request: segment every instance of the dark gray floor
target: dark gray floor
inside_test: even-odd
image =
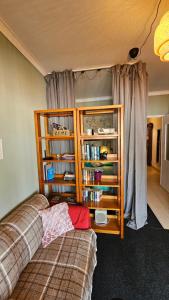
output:
[[[98,250],[97,253],[97,258],[98,262],[94,273],[93,286],[92,300],[110,300],[116,297],[126,300],[169,300],[169,231],[163,229],[151,211],[149,209],[149,217],[148,224],[144,228],[137,231],[127,228],[125,228],[125,239],[121,240],[118,238],[111,235],[98,234],[97,243]]]

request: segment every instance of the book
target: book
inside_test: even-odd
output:
[[[52,164],[53,163],[48,163],[50,164],[46,164],[44,167],[44,170],[45,180],[52,180],[54,177],[55,173],[55,169]]]
[[[117,175],[102,175],[101,180],[101,181],[105,182],[103,181],[112,181],[117,180]]]

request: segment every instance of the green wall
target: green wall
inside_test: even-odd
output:
[[[77,99],[82,99],[98,97],[107,96],[111,96],[112,94],[112,77],[111,70],[109,69],[103,69],[98,72],[97,71],[97,70],[92,71],[88,71],[84,73],[76,72],[75,75],[76,80],[75,89],[75,95]]]
[[[109,100],[105,100],[103,101],[96,101],[86,102],[85,101],[83,102],[78,103],[80,102],[74,102],[76,103],[76,107],[84,107],[88,106],[89,107],[94,106],[98,106],[111,105],[112,103],[111,99],[109,102]]]
[[[92,71],[88,71],[84,73],[76,72],[75,77],[76,75],[75,94],[76,99],[84,99],[84,102],[76,102],[76,107],[82,106],[86,106],[105,105],[112,104],[112,101],[110,100],[99,101],[85,102],[85,99],[92,98],[96,98],[100,97],[101,98],[107,96],[107,97],[111,97],[112,93],[112,75],[110,69],[104,69],[97,72],[96,70]],[[169,95],[162,95],[158,96],[149,96],[148,98],[147,111],[147,115],[163,115],[169,113]]]
[[[164,115],[169,113],[169,95],[159,95],[157,96],[149,96],[148,98],[147,115],[149,116],[160,115]]]
[[[26,198],[36,191],[37,191],[38,187],[37,166],[36,159],[35,136],[34,125],[33,110],[46,108],[45,91],[45,83],[43,77],[24,57],[1,33],[0,36],[0,137],[3,141],[3,147],[4,159],[0,161],[0,218],[1,218]]]
[[[153,116],[160,115],[164,115],[169,113],[169,95],[161,95],[157,96],[150,96],[148,97],[147,112],[147,116]],[[87,106],[96,106],[101,105],[99,106],[106,105],[111,105],[112,103],[112,101],[111,100],[97,101],[85,102],[85,99],[84,102],[76,102],[76,107]]]

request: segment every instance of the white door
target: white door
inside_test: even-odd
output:
[[[163,117],[162,122],[162,131],[161,148],[161,171],[160,182],[161,186],[169,192],[169,115],[167,115]]]

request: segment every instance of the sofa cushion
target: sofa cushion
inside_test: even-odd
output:
[[[19,276],[28,263],[31,259],[41,243],[42,235],[43,233],[42,222],[37,209],[43,209],[49,205],[47,199],[42,195],[37,194],[22,204],[8,215],[0,224],[0,299],[7,299],[12,292],[18,280]]]
[[[46,300],[69,300],[81,300],[79,299],[87,300],[91,299],[92,281],[93,273],[96,263],[96,236],[93,230],[90,229],[85,231],[77,230],[70,231],[54,240],[48,247],[44,248],[40,247],[35,254],[22,273],[16,286],[11,296],[10,300],[21,300],[25,299],[30,300],[36,299],[37,300],[41,299]]]
[[[66,203],[60,203],[46,209],[39,211],[39,213],[42,218],[43,230],[44,232],[42,240],[42,244],[44,248],[48,246],[52,241],[62,234],[74,229],[74,227],[70,218],[68,211],[68,204]]]

